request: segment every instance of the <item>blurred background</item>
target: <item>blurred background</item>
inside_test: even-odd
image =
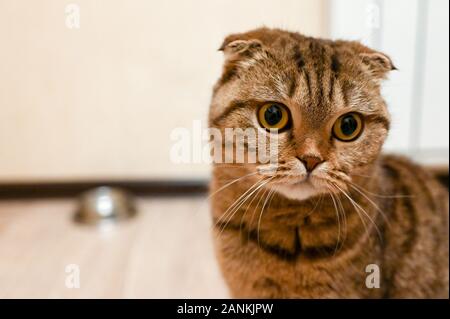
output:
[[[390,55],[398,69],[384,85],[384,93],[393,117],[393,125],[385,151],[405,154],[435,169],[445,181],[448,175],[449,122],[449,2],[445,0],[262,0],[228,1],[224,0],[158,1],[81,0],[75,1],[49,0],[34,1],[16,0],[0,0],[0,297],[181,297],[227,297],[218,269],[209,237],[208,204],[204,194],[209,176],[209,165],[205,163],[178,164],[170,160],[171,132],[178,127],[192,129],[194,121],[206,121],[212,86],[221,73],[222,53],[217,51],[225,35],[262,26],[277,27],[300,32],[310,36],[359,40]],[[104,227],[77,225],[71,219],[79,204],[75,197],[81,192],[102,185],[119,186],[135,194],[137,214],[133,219]]]

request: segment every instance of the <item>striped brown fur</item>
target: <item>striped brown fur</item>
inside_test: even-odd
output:
[[[239,197],[268,178],[254,173],[264,164],[214,164],[211,187],[215,245],[220,265],[233,297],[280,298],[448,298],[448,193],[429,172],[406,158],[379,154],[390,127],[389,113],[380,92],[381,82],[394,67],[389,57],[355,42],[316,39],[280,30],[263,28],[227,37],[221,48],[226,56],[223,74],[215,86],[210,111],[210,125],[219,128],[245,128],[255,126],[256,109],[265,102],[282,103],[288,107],[292,117],[292,128],[280,135],[279,168],[270,181],[248,197],[234,210],[229,210]],[[343,111],[361,113],[365,120],[363,133],[357,140],[347,143],[336,141],[330,133],[332,124]],[[317,179],[328,182],[313,182],[309,187],[291,182],[297,177],[291,171],[304,169],[297,158],[306,154],[322,159]],[[366,288],[366,265],[377,264],[381,272],[380,288]],[[237,181],[226,188],[222,187],[233,181]]]

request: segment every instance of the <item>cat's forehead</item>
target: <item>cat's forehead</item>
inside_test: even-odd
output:
[[[348,59],[330,44],[325,45],[312,39],[311,41],[301,42],[296,41],[286,42],[281,41],[278,45],[274,46],[268,55],[255,62],[242,73],[240,84],[240,99],[263,100],[280,102],[307,114],[311,117],[315,117],[312,121],[319,122],[334,113],[353,104],[352,102],[357,96],[364,95],[363,89],[358,85],[357,74],[348,63]],[[356,105],[364,109],[365,104]]]

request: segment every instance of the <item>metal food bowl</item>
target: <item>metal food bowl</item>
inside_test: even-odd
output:
[[[104,222],[114,222],[128,219],[136,215],[136,209],[132,195],[121,189],[103,186],[87,191],[80,196],[78,208],[74,217],[75,221],[82,224],[92,224],[90,225],[100,224]]]

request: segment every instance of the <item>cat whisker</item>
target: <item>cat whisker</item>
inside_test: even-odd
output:
[[[357,185],[357,184],[350,181],[349,183],[354,186],[358,188],[362,191],[372,196],[380,198],[392,199],[399,198],[412,198],[415,196],[411,195],[385,195],[373,193],[365,189],[361,186]]]
[[[222,228],[220,233],[219,236],[220,236],[227,226],[229,222],[233,219],[234,216],[239,210],[242,206],[253,194],[264,186],[270,181],[268,180],[262,180],[256,188],[252,190],[250,194],[249,194],[239,203],[231,210],[229,214],[229,218],[227,218],[227,221]]]
[[[342,249],[344,245],[347,238],[348,232],[346,215],[345,210],[342,203],[341,199],[339,195],[337,195],[336,198],[336,200],[338,204],[338,211],[342,212],[341,213],[342,218],[343,222],[343,238],[342,243],[340,249]]]
[[[253,221],[255,217],[256,211],[259,206],[261,201],[264,196],[265,193],[265,191],[259,199],[254,209],[253,210],[250,222],[249,223],[249,227],[251,228],[253,224]],[[246,239],[249,239],[250,235],[250,230],[248,233],[248,238]],[[258,196],[259,192],[258,194],[255,196]]]
[[[355,209],[355,213],[356,212],[364,227],[365,232],[367,237],[369,237],[369,233],[366,222],[364,220],[361,215],[361,214],[358,209],[355,205],[352,199],[351,199],[347,197],[352,205]],[[339,191],[333,184],[333,186],[338,193],[341,193],[341,191]]]
[[[221,191],[243,179],[248,177],[253,176],[257,174],[257,172],[253,172],[233,180],[230,182],[224,185],[217,190],[215,191],[206,198],[205,200],[209,200],[210,199],[214,196]]]
[[[335,185],[350,201],[354,204],[355,208],[358,208],[369,220],[372,224],[376,230],[381,241],[383,241],[382,235],[381,232],[378,227],[374,221],[366,211],[354,200],[343,190],[339,187],[340,186]]]
[[[319,198],[316,202],[316,203],[312,210],[305,215],[305,217],[307,217],[311,216],[322,201],[323,199],[323,193],[321,193]]]
[[[341,209],[344,222],[344,243],[346,239],[348,234],[347,217],[346,213],[345,212],[344,206],[343,206],[341,198],[339,196],[337,197],[338,203]]]
[[[375,202],[364,193],[365,191],[369,194],[371,194],[371,193],[360,186],[359,186],[351,181],[345,181],[341,180],[344,182],[353,189],[361,195],[372,205],[373,205],[376,210],[380,213],[382,217],[389,226],[390,222],[386,215]],[[385,198],[399,198],[395,196],[391,196],[389,197],[382,197]]]
[[[263,214],[265,206],[270,197],[273,195],[274,191],[272,188],[269,192],[268,196],[266,198],[262,207],[258,222],[257,231],[257,236],[258,246],[260,246],[260,227]]]
[[[333,194],[331,193],[333,192],[328,192],[329,195],[332,200],[334,206],[337,219],[338,225],[338,236],[335,249],[333,255],[334,256],[337,252],[340,242],[341,231],[340,218],[338,211],[337,205]]]
[[[252,192],[252,190],[256,188],[264,181],[261,180],[259,180],[256,182],[251,186],[238,198],[231,204],[228,208],[219,218],[216,223],[216,225],[220,224],[224,218],[228,215],[229,211],[232,210],[235,205],[238,205],[241,201],[248,193]]]
[[[352,180],[350,179],[352,178],[345,173],[346,172],[341,171],[337,170],[339,171],[328,171],[327,173],[337,179],[344,182]]]
[[[355,190],[370,202],[381,215],[387,224],[390,225],[390,222],[386,215],[375,202],[370,199],[369,197],[356,187],[354,186],[356,185],[349,184],[351,188],[352,187]]]
[[[353,173],[350,173],[351,176],[354,176],[368,178],[373,178],[373,175],[365,175]]]
[[[216,195],[227,188],[244,179],[253,176],[257,174],[257,172],[253,172],[235,179],[233,179],[229,182],[222,186],[218,189],[209,195],[199,203],[199,207],[196,211],[195,215],[202,211],[203,211],[204,205],[208,204],[210,199],[211,199]]]
[[[257,198],[260,191],[258,191],[255,196],[254,195],[250,202],[247,206],[244,212],[241,217],[240,226],[240,235],[242,238],[242,228],[244,221],[244,219],[247,214],[248,210],[252,205],[255,199]]]
[[[234,215],[234,213],[240,209],[247,201],[247,200],[251,198],[255,192],[257,195],[262,188],[266,184],[265,181],[261,181],[261,182],[257,184],[254,188],[252,188],[251,192],[247,192],[246,196],[237,203],[234,206],[229,212],[228,221],[230,221]]]
[[[268,202],[268,207],[270,207],[272,201],[275,196],[276,192],[275,189],[274,191],[271,198],[270,199],[269,204]]]
[[[354,183],[350,181],[347,181],[347,183],[350,187],[356,191],[361,195],[372,205],[373,205],[376,210],[380,213],[382,217],[389,226],[390,224],[390,222],[386,215],[375,202],[364,193],[365,190],[361,187]]]

